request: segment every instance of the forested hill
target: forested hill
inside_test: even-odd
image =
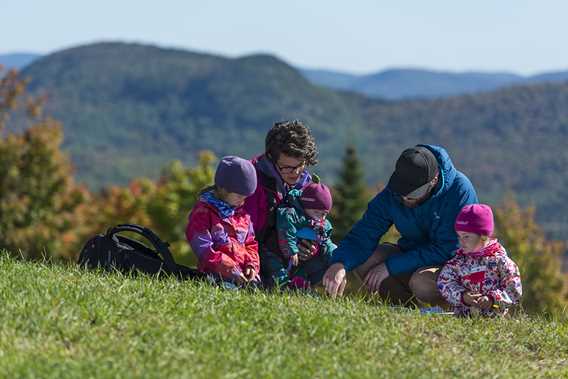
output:
[[[361,108],[366,123],[372,130],[372,137],[367,140],[368,146],[375,146],[381,155],[389,157],[411,142],[429,142],[445,146],[450,152],[455,164],[470,177],[476,186],[482,200],[494,200],[512,191],[524,204],[533,203],[538,206],[539,221],[546,223],[547,230],[555,230],[565,236],[567,231],[568,210],[563,193],[568,184],[568,152],[565,146],[568,141],[568,84],[553,85],[549,84],[513,88],[481,95],[464,96],[434,101],[414,101],[383,104],[368,100],[363,101]],[[385,173],[391,168],[392,162],[387,161],[380,171]]]
[[[312,127],[321,148],[319,170],[327,180],[332,180],[346,143],[355,144],[365,165],[368,183],[385,182],[401,149],[417,143],[432,143],[446,146],[458,167],[472,178],[482,200],[494,201],[510,190],[525,202],[534,201],[539,209],[539,219],[550,230],[568,231],[568,207],[563,200],[563,190],[568,187],[568,176],[565,172],[568,156],[564,146],[568,139],[568,84],[540,85],[513,88],[489,93],[436,100],[386,101],[343,92],[335,92],[312,85],[291,66],[273,56],[257,55],[233,59],[210,55],[136,44],[100,43],[61,51],[41,58],[26,68],[24,75],[32,78],[32,92],[45,91],[50,95],[48,111],[64,123],[66,136],[65,148],[71,152],[79,178],[96,187],[113,182],[122,183],[135,176],[146,175],[156,176],[160,168],[170,159],[181,159],[191,164],[200,149],[211,149],[218,155],[231,153],[250,157],[262,150],[265,133],[274,121],[291,118],[302,118]]]
[[[72,154],[80,178],[95,186],[112,182],[123,182],[137,175],[155,175],[168,160],[180,159],[191,163],[199,150],[210,149],[219,154],[233,153],[249,157],[262,151],[266,132],[273,122],[289,118],[299,118],[307,121],[312,127],[322,146],[323,166],[329,170],[337,160],[349,131],[362,125],[357,108],[339,94],[312,85],[290,66],[274,57],[265,55],[250,56],[234,59],[141,45],[114,43],[100,43],[66,50],[41,58],[26,69],[23,74],[32,78],[31,91],[47,91],[50,98],[48,110],[65,125],[66,147]]]

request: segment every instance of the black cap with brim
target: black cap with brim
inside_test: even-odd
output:
[[[417,146],[403,151],[397,161],[395,170],[388,183],[388,187],[397,194],[405,196],[425,184],[434,179],[438,171],[438,164],[436,158],[430,150],[422,146]]]

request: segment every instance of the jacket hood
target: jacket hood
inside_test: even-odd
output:
[[[431,151],[434,155],[437,161],[439,166],[440,174],[439,181],[434,194],[433,193],[432,198],[437,197],[443,194],[448,191],[453,184],[456,177],[457,171],[453,164],[449,155],[445,149],[439,146],[431,145],[418,145],[426,148]]]
[[[285,183],[277,170],[275,166],[270,159],[263,154],[252,159],[252,162],[262,174],[271,179],[275,181],[277,191],[282,194],[286,194],[291,187]],[[300,176],[298,180],[292,187],[294,189],[301,189],[312,180],[311,176],[307,170],[304,170]]]
[[[482,249],[478,251],[465,253],[460,247],[456,254],[460,256],[477,258],[482,257],[488,256],[507,255],[506,251],[498,241],[499,240],[493,239],[489,245]]]

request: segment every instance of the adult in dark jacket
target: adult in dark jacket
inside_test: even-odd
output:
[[[445,303],[436,286],[436,279],[442,265],[454,255],[458,245],[458,240],[454,227],[455,220],[463,205],[477,203],[477,195],[469,179],[462,173],[456,170],[446,150],[441,147],[430,145],[419,145],[403,151],[396,164],[396,168],[386,188],[370,201],[367,211],[340,243],[334,254],[331,265],[324,276],[323,283],[328,293],[334,297],[342,294],[347,282],[346,271],[353,271],[363,282],[367,290],[395,303],[408,304],[417,300],[433,305],[440,305]],[[381,238],[393,224],[402,235],[396,244],[378,244]]]

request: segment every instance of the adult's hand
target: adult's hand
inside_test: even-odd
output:
[[[379,292],[380,286],[383,281],[390,276],[387,268],[384,263],[372,268],[365,277],[363,284],[367,287],[370,292]]]
[[[317,249],[317,246],[314,241],[306,240],[302,239],[298,245],[299,250],[298,257],[301,261],[309,260],[315,253]]]
[[[347,282],[346,277],[346,271],[344,265],[341,263],[335,263],[328,268],[322,280],[322,283],[325,288],[326,292],[333,298],[337,296],[342,296]]]

